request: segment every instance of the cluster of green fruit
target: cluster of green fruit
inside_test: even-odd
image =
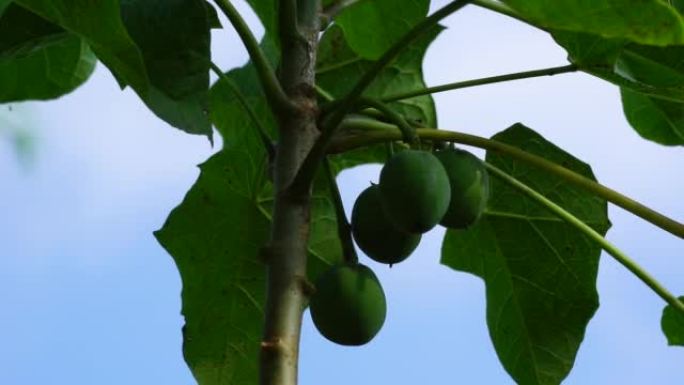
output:
[[[484,211],[489,193],[489,182],[487,172],[481,160],[466,151],[450,148],[433,153],[417,150],[406,150],[394,155],[382,168],[378,185],[372,185],[361,193],[354,204],[351,220],[352,234],[359,248],[375,261],[391,265],[405,260],[417,247],[423,234],[439,224],[448,228],[459,229],[465,228],[474,223]],[[364,265],[347,263],[334,267],[320,277],[316,284],[316,291],[310,303],[310,311],[315,326],[323,336],[332,341],[344,345],[361,345],[367,343],[378,333],[384,322],[386,313],[386,301],[384,292],[376,276],[371,269]]]

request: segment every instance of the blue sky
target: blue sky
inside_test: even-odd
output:
[[[158,120],[129,89],[121,93],[109,72],[100,65],[90,81],[72,94],[51,102],[0,106],[0,303],[4,304],[0,325],[0,384],[17,385],[52,384],[193,384],[181,355],[180,279],[172,261],[151,236],[197,178],[197,166],[214,151],[206,140],[181,133]],[[512,384],[492,349],[485,323],[484,287],[480,279],[438,265],[442,232],[434,231],[425,237],[416,255],[392,269],[364,260],[377,271],[389,299],[389,314],[384,328],[373,342],[360,348],[339,347],[318,336],[306,313],[302,342],[301,384],[450,383]],[[520,121],[592,165],[600,181],[678,219],[684,221],[683,182],[678,178],[684,165],[684,149],[663,147],[640,139],[623,118],[617,88],[583,74],[570,74],[457,91],[436,95],[440,127],[488,136]],[[602,256],[599,279],[601,307],[590,324],[573,371],[564,384],[680,384],[684,349],[667,347],[659,326],[662,301],[607,255]],[[445,21],[448,28],[429,51],[425,65],[428,83],[434,85],[459,80],[565,64],[565,53],[546,35],[514,21],[471,7]],[[681,241],[614,207],[609,208],[613,227],[607,237],[659,278],[673,293],[684,294],[684,248]],[[214,32],[215,60],[226,69],[244,62],[247,56],[230,29]],[[377,180],[379,168],[373,165],[345,172],[339,177],[347,210],[369,180]],[[31,162],[17,158],[7,132],[27,130],[35,139]],[[250,12],[249,21],[259,30]]]

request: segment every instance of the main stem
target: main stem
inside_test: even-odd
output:
[[[318,0],[281,0],[279,5],[281,49],[280,81],[288,97],[295,104],[295,110],[282,112],[279,117],[279,139],[274,168],[275,202],[274,206],[271,239],[265,255],[268,267],[264,333],[261,346],[260,385],[296,385],[297,379],[300,332],[303,312],[307,301],[308,285],[306,279],[307,245],[309,233],[309,218],[311,187],[293,193],[289,188],[303,160],[318,136],[316,124],[317,109],[314,83],[318,26]]]

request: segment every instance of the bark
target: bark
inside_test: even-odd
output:
[[[289,188],[300,166],[319,134],[316,124],[317,116],[316,96],[314,87],[316,54],[318,30],[318,1],[308,0],[284,0],[280,2],[281,24],[281,54],[280,81],[289,98],[297,107],[293,110],[283,111],[279,117],[279,138],[274,167],[275,200],[271,239],[265,253],[268,269],[268,281],[264,333],[261,350],[260,384],[265,385],[295,385],[297,381],[299,346],[302,316],[307,300],[308,285],[306,280],[307,244],[309,233],[311,188],[294,193]],[[292,25],[292,20],[298,20],[298,28]]]

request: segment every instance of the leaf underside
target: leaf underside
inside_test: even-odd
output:
[[[601,250],[599,246],[545,209],[497,179],[492,179],[490,200],[485,214],[480,221],[466,231],[448,230],[443,245],[441,262],[456,270],[467,272],[481,277],[486,284],[487,319],[490,335],[499,358],[506,370],[521,385],[558,385],[571,369],[587,325],[598,306],[596,280],[599,257]],[[488,152],[487,161],[515,177],[562,206],[602,234],[606,233],[609,227],[606,202],[522,163]],[[518,124],[494,136],[495,140],[510,144],[543,157],[590,178],[594,179],[590,167],[552,144],[525,126]]]

